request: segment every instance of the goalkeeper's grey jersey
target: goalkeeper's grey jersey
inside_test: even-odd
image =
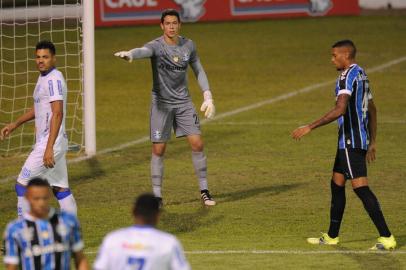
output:
[[[163,36],[158,38],[145,44],[144,47],[152,51],[152,56],[150,56],[153,76],[152,101],[171,107],[180,107],[185,104],[191,102],[188,88],[187,71],[188,65],[190,64],[198,80],[199,85],[202,91],[209,90],[208,80],[198,57],[195,46],[192,40],[180,36],[178,45],[168,45],[165,41]]]

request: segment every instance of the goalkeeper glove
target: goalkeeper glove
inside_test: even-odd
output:
[[[131,63],[133,59],[132,56],[132,54],[128,51],[119,51],[121,52],[116,52],[114,55],[114,56],[119,57]]]
[[[201,106],[200,110],[205,112],[205,114],[204,114],[206,118],[210,119],[214,118],[215,114],[215,107],[213,103],[213,100],[211,92],[209,90],[205,90],[203,94],[204,94],[204,101],[202,105]]]

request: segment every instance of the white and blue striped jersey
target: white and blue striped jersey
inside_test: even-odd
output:
[[[190,270],[190,266],[186,260],[181,244],[173,235],[161,231],[149,226],[140,226],[136,225],[131,227],[120,229],[110,233],[105,237],[101,246],[96,260],[93,266],[93,270],[131,270],[135,269],[140,270]]]
[[[373,98],[369,86],[369,80],[364,70],[356,64],[352,64],[349,68],[344,71],[337,79],[335,91],[336,98],[342,94],[347,94],[351,96],[348,103],[346,113],[338,119],[338,145],[339,149],[356,148],[367,150],[369,142],[368,117],[368,101]]]
[[[66,270],[70,269],[71,253],[81,251],[84,246],[81,235],[79,223],[75,216],[65,212],[59,212],[52,208],[47,219],[37,219],[26,213],[20,218],[8,224],[4,236],[5,251],[4,264],[19,265],[21,270]]]

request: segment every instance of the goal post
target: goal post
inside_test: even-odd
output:
[[[94,29],[93,1],[81,0],[1,0],[0,5],[0,128],[15,120],[33,105],[32,96],[39,73],[35,64],[35,45],[40,40],[46,39],[50,40],[55,44],[57,52],[57,67],[64,75],[68,88],[68,94],[66,118],[66,131],[68,136],[70,149],[78,151],[91,157],[96,153],[95,114]],[[12,133],[10,137],[0,143],[0,157],[13,155],[30,151],[34,142],[34,123],[27,123]]]
[[[84,114],[85,152],[90,158],[96,154],[96,129],[95,122],[96,118],[95,105],[95,61],[94,57],[95,53],[94,38],[94,1],[89,1],[83,0],[83,58],[84,62],[83,71],[84,76],[83,80],[84,84]]]

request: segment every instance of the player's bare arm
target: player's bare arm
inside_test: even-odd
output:
[[[336,102],[336,106],[322,117],[319,119],[308,125],[300,127],[296,129],[292,132],[292,138],[298,140],[302,137],[309,133],[314,129],[327,124],[335,120],[336,120],[340,117],[345,114],[347,107],[348,102],[350,98],[350,95],[344,94],[340,94],[342,95],[339,95]]]
[[[140,48],[136,48],[129,51],[121,51],[114,53],[114,56],[118,57],[127,61],[131,63],[133,59],[139,59],[148,58],[152,57],[153,53],[154,52],[150,49],[146,47],[142,47]]]
[[[35,118],[35,114],[34,107],[32,107],[24,114],[18,118],[15,122],[7,124],[1,131],[0,134],[0,140],[3,140],[8,136],[16,129],[21,125],[28,121],[29,121]]]
[[[84,254],[83,251],[79,251],[74,253],[75,266],[77,270],[88,270],[89,268],[87,259]]]
[[[54,145],[59,132],[60,127],[63,119],[63,101],[56,100],[58,101],[51,102],[52,118],[51,116],[50,123],[50,133],[48,139],[46,148],[43,159],[44,165],[44,166],[48,168],[52,168],[55,164],[53,147]]]
[[[376,156],[376,144],[377,124],[377,112],[376,107],[372,99],[368,101],[368,117],[369,119],[368,124],[368,128],[370,137],[370,141],[368,147],[367,155],[367,159],[368,163],[369,163],[375,160]]]
[[[18,270],[18,265],[7,264],[6,266],[6,270]]]

